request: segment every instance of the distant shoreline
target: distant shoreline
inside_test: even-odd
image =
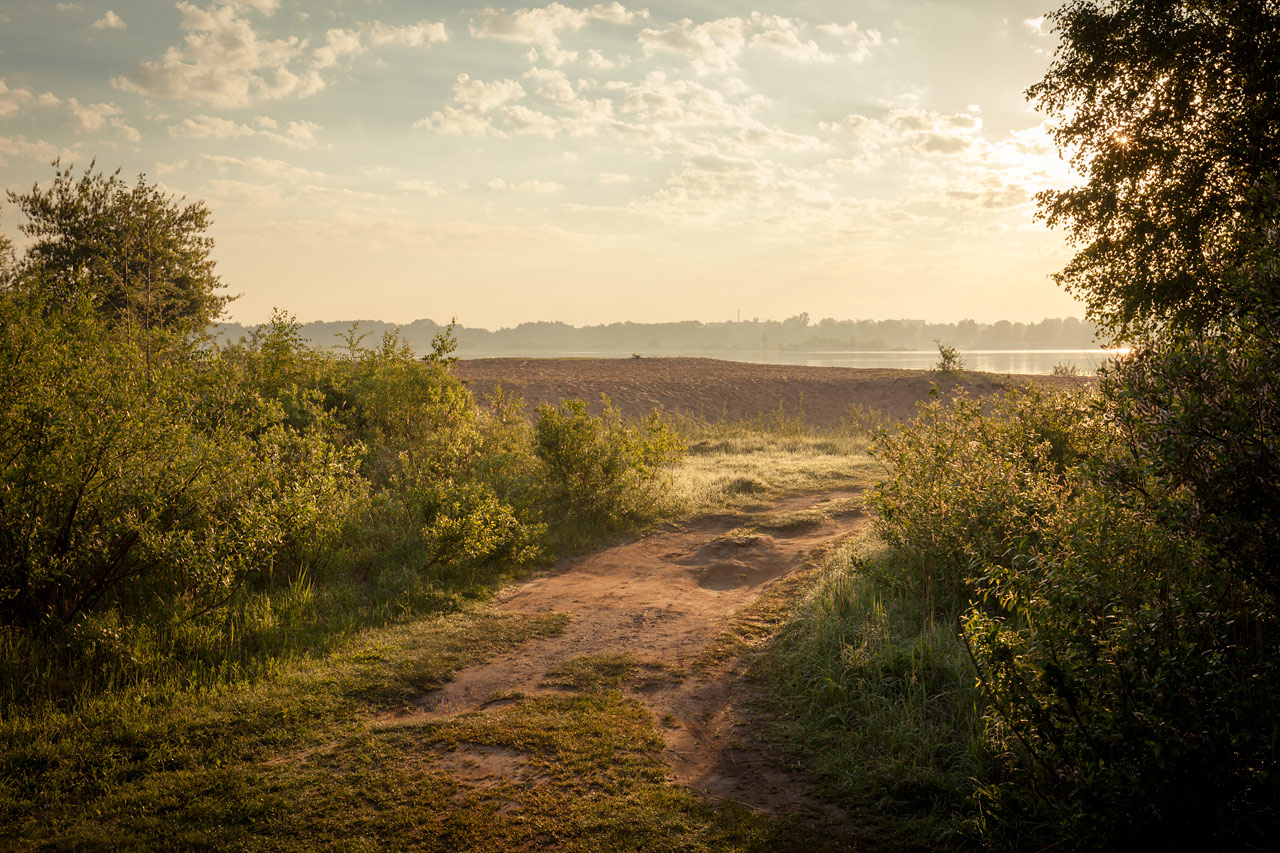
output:
[[[460,347],[456,354],[460,359],[470,361],[499,360],[604,361],[633,360],[707,360],[731,363],[823,368],[839,368],[912,371],[916,373],[935,370],[939,357],[937,350],[788,350],[770,351],[748,350],[735,351],[637,352],[581,351],[469,352]],[[972,372],[999,375],[1043,376],[1052,375],[1056,369],[1074,370],[1080,375],[1094,375],[1098,368],[1117,355],[1115,350],[1095,349],[1048,349],[961,350],[960,355],[966,369]]]

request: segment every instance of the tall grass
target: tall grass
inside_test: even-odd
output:
[[[938,618],[922,605],[911,567],[869,533],[831,552],[764,660],[771,707],[780,739],[877,843],[935,848],[957,843],[974,808],[971,798],[975,779],[984,779],[992,763],[985,741],[979,693],[954,618]]]

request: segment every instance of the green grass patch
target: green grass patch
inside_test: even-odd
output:
[[[214,689],[130,689],[86,694],[70,707],[45,706],[0,718],[0,824],[0,839],[90,846],[132,833],[155,844],[185,846],[188,842],[166,837],[170,827],[188,825],[194,838],[219,828],[250,825],[269,813],[275,785],[264,768],[360,733],[374,716],[400,707],[445,682],[455,671],[530,640],[559,633],[568,620],[564,615],[531,616],[496,614],[474,608],[449,616],[359,633],[325,654],[281,664],[271,675]]]
[[[750,525],[756,530],[776,535],[796,535],[811,531],[821,526],[830,520],[830,514],[825,510],[815,508],[777,515],[759,517],[751,520]]]
[[[550,670],[541,682],[541,686],[580,692],[600,692],[606,690],[617,690],[626,687],[639,690],[658,685],[680,683],[686,674],[681,670],[658,661],[643,660],[630,652],[609,652],[574,658]]]
[[[973,815],[972,791],[993,765],[984,745],[982,723],[972,669],[953,621],[928,619],[916,590],[896,581],[901,571],[890,552],[865,537],[833,550],[809,579],[807,592],[796,602],[756,668],[768,681],[769,705],[778,739],[819,781],[827,793],[850,810],[877,844],[938,849],[960,844],[966,822]]]

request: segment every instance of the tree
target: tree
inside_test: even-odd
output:
[[[15,259],[12,242],[6,235],[0,233],[0,291],[10,289],[15,271]]]
[[[119,172],[108,175],[94,171],[94,163],[77,178],[71,165],[64,168],[55,160],[55,179],[46,190],[35,184],[29,193],[8,192],[8,198],[28,219],[19,229],[32,241],[20,262],[16,286],[39,289],[52,303],[68,304],[81,297],[89,297],[106,317],[131,327],[201,330],[220,314],[229,298],[219,293],[221,285],[210,256],[214,241],[206,235],[212,216],[202,201],[184,205],[140,176],[132,188],[119,179]]]
[[[1026,94],[1056,121],[1054,138],[1086,180],[1080,187],[1040,193],[1041,215],[1053,226],[1065,226],[1081,250],[1056,277],[1058,282],[1087,301],[1090,316],[1120,339],[1171,326],[1199,329],[1228,317],[1235,308],[1223,289],[1245,250],[1252,190],[1280,167],[1280,2],[1274,0],[1073,0],[1049,16],[1062,41],[1047,75]]]

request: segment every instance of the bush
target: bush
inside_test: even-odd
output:
[[[1081,395],[1014,394],[987,412],[963,397],[950,407],[932,404],[899,435],[880,440],[889,476],[871,495],[881,533],[918,572],[926,608],[961,615],[957,626],[977,672],[989,723],[989,749],[1004,758],[1004,771],[977,789],[980,810],[974,826],[990,842],[1016,847],[1069,838],[1084,847],[1261,843],[1277,820],[1271,805],[1280,799],[1277,767],[1280,721],[1273,699],[1280,677],[1273,653],[1280,634],[1266,589],[1222,572],[1220,544],[1183,521],[1194,514],[1195,492],[1151,462],[1152,435],[1142,444],[1131,441],[1158,421],[1136,421],[1122,403],[1149,389],[1150,361],[1142,359],[1120,369],[1103,400]]]
[[[1102,441],[1099,421],[1087,396],[1079,394],[1053,395],[1026,389],[995,402],[993,413],[984,413],[983,404],[962,394],[948,405],[937,400],[921,408],[915,420],[896,433],[881,432],[874,452],[887,468],[887,476],[869,491],[869,504],[876,512],[876,531],[912,565],[925,604],[956,615],[979,590],[972,584],[970,565],[1001,560],[1013,541],[1032,548],[1040,533],[1040,520],[1052,515],[1070,493],[1073,472]]]
[[[963,371],[964,365],[963,359],[956,347],[945,344],[939,340],[935,340],[940,358],[934,369],[942,372],[955,373]]]
[[[567,400],[559,407],[539,406],[535,434],[535,450],[542,467],[547,503],[554,511],[574,520],[587,522],[611,529],[654,514],[659,499],[657,488],[663,469],[681,459],[685,448],[674,429],[656,412],[636,426],[625,422],[605,397],[601,417],[591,416],[582,400]]]
[[[322,541],[341,520],[354,479],[357,450],[337,452],[316,443],[316,437],[283,424],[281,410],[236,386],[235,377],[181,338],[159,330],[126,331],[109,325],[84,302],[65,309],[12,293],[0,301],[0,361],[4,366],[0,395],[0,436],[7,451],[0,472],[0,610],[6,623],[28,625],[72,618],[107,601],[132,610],[162,607],[175,612],[200,611],[226,601],[251,575],[264,573],[283,548]]]
[[[1274,820],[1277,716],[1273,700],[1279,673],[1270,653],[1277,639],[1275,625],[1256,617],[1258,602],[1203,565],[1198,546],[1142,513],[1119,504],[1108,490],[1084,489],[1048,520],[1040,546],[977,568],[987,598],[963,619],[963,635],[972,654],[989,711],[993,748],[1009,756],[1009,776],[980,792],[988,822],[983,829],[994,835],[1027,832],[1027,821],[1084,847],[1182,846],[1193,848],[1261,844]]]

